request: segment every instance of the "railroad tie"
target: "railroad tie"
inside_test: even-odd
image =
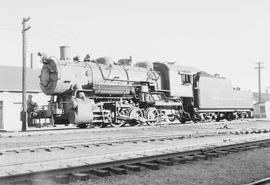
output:
[[[224,155],[229,154],[229,152],[225,150],[217,150],[216,153]]]
[[[235,148],[232,148],[227,151],[232,152],[238,152],[240,151]]]
[[[90,177],[89,174],[83,173],[72,173],[72,175],[71,173],[72,177],[78,180],[84,181],[89,180]]]
[[[159,165],[155,163],[145,162],[141,162],[143,163],[139,163],[139,165],[152,170],[156,170],[160,169]]]
[[[67,175],[57,175],[54,177],[54,181],[61,184],[68,184],[70,181],[70,177]]]
[[[42,178],[33,178],[35,179],[27,180],[26,182],[27,184],[34,185],[43,185],[49,182],[47,181],[49,180]]]
[[[194,157],[197,157],[195,158],[202,160],[200,159],[204,160],[208,159],[207,155],[203,154],[195,154]]]
[[[10,152],[17,153],[21,153],[17,150],[8,150],[4,152],[6,152],[6,153]],[[3,154],[2,152],[1,154]]]
[[[155,162],[162,165],[171,166],[173,165],[173,162],[169,160],[161,159],[153,161]]]
[[[208,158],[213,158],[213,157],[217,158],[219,156],[218,153],[214,152],[208,152],[204,154],[208,156]]]
[[[174,158],[169,158],[170,161],[171,159],[171,161],[183,164],[187,161],[182,157],[176,157]]]
[[[114,144],[110,143],[104,143],[105,145],[112,146]]]
[[[191,155],[186,155],[188,156],[183,156],[183,158],[187,161],[193,161],[197,160],[195,156]]]
[[[137,171],[135,172],[141,171],[141,168],[139,166],[135,165],[123,165],[120,167],[131,171]]]
[[[103,177],[110,176],[110,172],[108,170],[100,169],[91,169],[93,170],[89,170],[88,173],[101,177]]]
[[[105,169],[107,170],[118,175],[122,175],[127,174],[127,173],[126,169],[121,168],[117,167],[109,167]]]
[[[253,145],[254,148],[260,148],[262,146],[259,144],[257,145]],[[269,146],[270,143],[268,143],[268,145],[269,147],[270,145]]]
[[[259,145],[262,147],[269,147],[270,145],[270,143],[263,143]],[[259,146],[254,146],[252,147],[257,148]]]
[[[255,145],[251,146],[247,146],[246,149],[249,150],[254,149],[259,147]],[[263,146],[262,144],[261,146]]]
[[[248,149],[245,147],[238,147],[237,150],[242,151],[246,151]]]
[[[261,142],[260,147],[266,147],[270,146],[270,143],[266,142],[268,143],[262,143]]]
[[[54,146],[56,147],[51,147],[49,148],[53,151],[64,150],[66,149],[64,147],[60,147]]]
[[[257,130],[256,134],[257,132],[257,134],[262,133],[262,130]]]
[[[50,152],[52,151],[48,148],[43,148],[46,152]]]

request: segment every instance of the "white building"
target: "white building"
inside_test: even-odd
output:
[[[267,102],[259,103],[255,104],[254,107],[254,117],[257,118],[265,118],[270,119],[270,101],[265,101]]]
[[[20,120],[20,113],[22,109],[22,67],[0,66],[0,130],[13,131],[17,131],[21,130],[22,124]],[[43,94],[39,86],[39,81],[40,69],[33,69],[27,68],[26,78],[26,82],[27,96],[32,93],[33,97],[33,101],[40,105],[47,105],[48,103],[49,97]]]

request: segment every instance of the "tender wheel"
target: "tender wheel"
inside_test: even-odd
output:
[[[194,116],[190,119],[194,122],[192,123],[197,123],[199,121],[197,117],[195,116]]]
[[[178,118],[180,122],[184,124],[185,122],[191,120],[189,113],[187,113],[183,111]]]
[[[232,121],[233,120],[233,116],[232,113],[227,113],[225,117],[226,120],[228,121]]]
[[[111,126],[116,127],[121,127],[125,125],[126,123],[122,120],[118,120],[116,121],[111,123]]]
[[[170,122],[174,122],[176,118],[175,115],[171,115],[169,116],[168,117],[168,118]]]
[[[147,124],[151,126],[153,126],[157,124],[159,121],[160,123],[160,118],[158,110],[155,108],[148,108],[146,111],[146,119],[147,119],[151,121],[146,121]]]
[[[185,118],[184,120],[183,118],[180,122],[183,124],[186,122]]]

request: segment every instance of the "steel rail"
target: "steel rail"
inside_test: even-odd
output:
[[[270,183],[270,177],[262,179],[261,179],[257,181],[251,182],[253,183],[245,184],[248,185],[269,185]]]

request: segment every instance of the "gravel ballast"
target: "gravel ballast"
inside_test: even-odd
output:
[[[142,169],[141,172],[128,172],[128,175],[113,175],[109,177],[102,178],[102,177],[91,176],[89,180],[84,182],[82,181],[73,181],[68,185],[103,185],[107,184],[114,185],[135,185],[139,184],[152,185],[177,185],[181,184],[186,185],[202,184],[209,185],[235,185],[246,184],[259,179],[265,178],[270,176],[270,147],[266,148],[262,148],[236,153],[231,153],[228,155],[208,160],[203,160],[195,161],[184,164],[178,164],[169,167],[161,166],[161,169],[156,171],[146,169]]]

